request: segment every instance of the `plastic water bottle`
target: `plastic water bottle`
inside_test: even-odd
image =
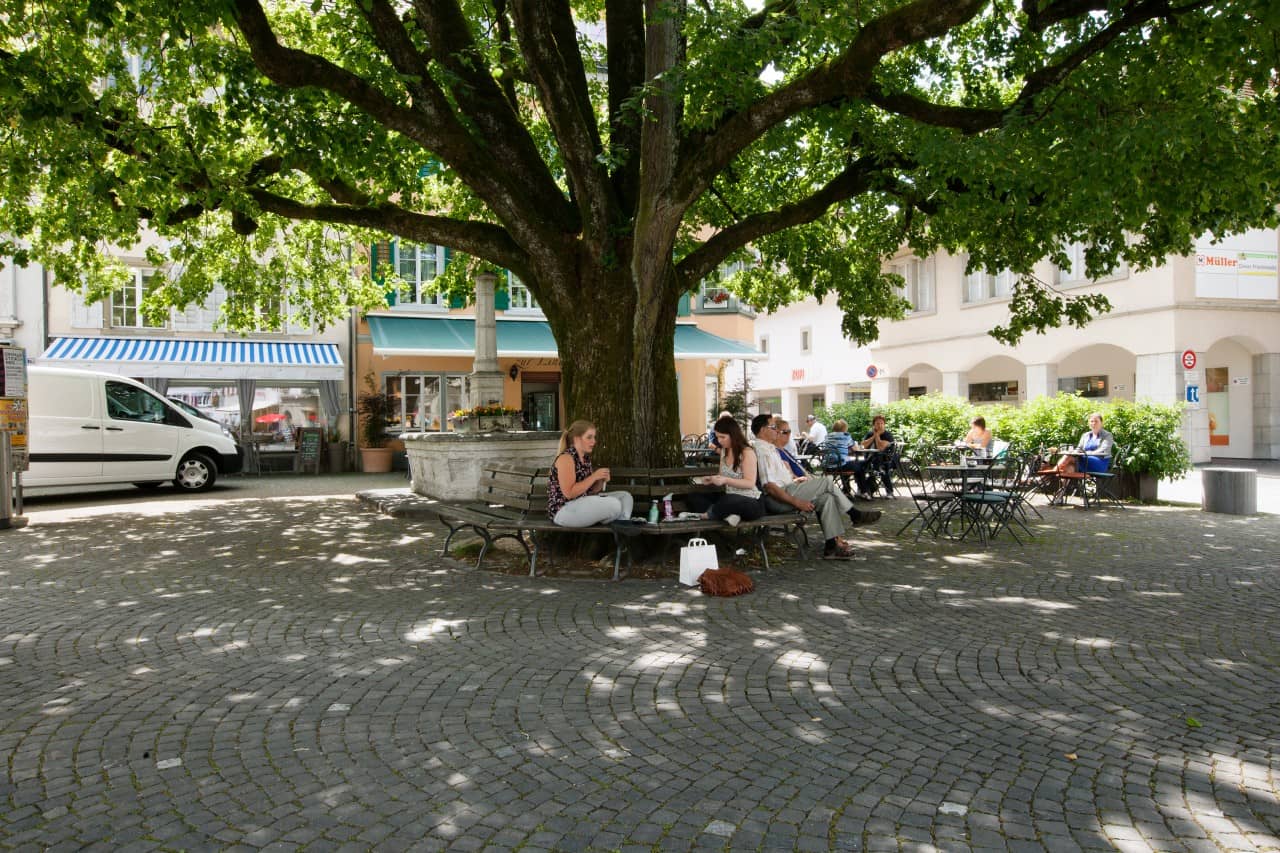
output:
[[[651,504],[648,514],[648,523],[657,523],[659,520],[659,513],[658,500],[654,499]]]
[[[670,521],[674,519],[672,500],[672,495],[670,494],[663,497],[663,520]]]

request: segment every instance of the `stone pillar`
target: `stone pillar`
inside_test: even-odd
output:
[[[832,384],[825,386],[824,391],[825,405],[828,407],[845,402],[845,392],[848,386],[845,384]]]
[[[955,397],[968,401],[969,397],[968,381],[967,372],[942,372],[942,394]]]
[[[871,403],[873,407],[905,399],[909,396],[909,377],[879,377],[871,381]]]
[[[1138,355],[1136,361],[1135,386],[1135,400],[1146,400],[1159,403],[1185,403],[1187,384],[1197,384],[1203,393],[1204,377],[1203,369],[1199,367],[1189,372],[1182,367],[1180,352],[1161,353]],[[1191,404],[1184,410],[1182,436],[1189,449],[1193,463],[1209,462],[1211,455],[1207,406],[1202,402],[1197,405]]]
[[[1030,400],[1040,397],[1052,397],[1058,394],[1058,364],[1044,363],[1043,364],[1026,365],[1026,400]]]
[[[781,412],[776,412],[772,414],[780,414],[787,420],[792,423],[794,429],[796,424],[803,424],[802,416],[799,412],[799,406],[798,401],[799,393],[797,389],[793,388],[783,388],[781,392]]]
[[[1254,454],[1256,458],[1280,459],[1280,353],[1264,353],[1253,357],[1253,392]]]
[[[501,404],[503,400],[504,377],[498,367],[496,337],[495,296],[496,276],[490,273],[481,273],[475,277],[475,353],[470,388],[471,406]]]

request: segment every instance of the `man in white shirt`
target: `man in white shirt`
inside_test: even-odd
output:
[[[821,448],[827,437],[827,429],[821,422],[817,420],[814,414],[809,414],[806,418],[807,428],[807,432],[802,434],[814,447]]]
[[[834,481],[826,477],[795,477],[780,455],[774,443],[777,438],[770,415],[761,414],[752,419],[751,427],[754,438],[752,444],[759,461],[759,479],[765,492],[766,506],[773,512],[797,511],[808,512],[816,510],[824,538],[823,559],[849,559],[854,556],[851,547],[841,538],[847,523],[865,524],[877,521],[882,514],[878,511],[862,511],[853,506]]]

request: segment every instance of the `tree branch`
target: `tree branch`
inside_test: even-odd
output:
[[[504,228],[486,223],[456,220],[445,217],[418,213],[392,204],[363,207],[340,205],[307,205],[263,189],[252,188],[248,192],[262,210],[293,220],[312,221],[367,228],[386,232],[417,243],[437,243],[481,258],[517,272],[528,270],[528,254],[517,245]]]
[[[969,20],[987,5],[983,0],[915,0],[868,23],[841,56],[768,95],[744,110],[728,114],[710,131],[688,137],[682,146],[682,176],[676,189],[676,204],[685,206],[701,195],[714,175],[771,128],[793,116],[811,108],[843,99],[863,97],[872,81],[872,74],[883,57],[906,46],[944,35],[953,28]]]
[[[603,149],[589,93],[571,8],[565,0],[513,0],[511,9],[521,49],[539,95],[539,100],[551,126],[566,166],[573,196],[581,207],[587,232],[604,237],[617,206],[612,196],[608,174],[600,158]]]
[[[1006,114],[1004,109],[985,109],[936,104],[908,93],[885,93],[878,82],[873,82],[867,86],[866,97],[868,102],[888,112],[894,113],[928,125],[953,128],[968,134],[973,134],[999,126]]]
[[[515,175],[495,173],[493,155],[478,145],[441,93],[422,79],[420,91],[427,96],[410,107],[399,104],[365,80],[322,57],[280,45],[258,0],[234,0],[234,14],[237,26],[245,39],[256,67],[272,82],[286,89],[310,87],[328,91],[366,112],[385,127],[406,136],[450,165],[502,221],[511,225],[514,235],[530,244],[547,240],[546,223],[555,221],[557,212],[565,213],[564,199],[548,176],[541,191],[527,192],[539,171],[546,176],[545,164],[538,158]],[[393,38],[384,32],[382,38]]]
[[[613,180],[616,195],[623,210],[634,210],[639,189],[641,118],[636,100],[642,90],[644,78],[645,33],[642,5],[632,0],[606,0],[606,39],[608,50],[608,111],[610,126],[610,155],[615,158]]]
[[[752,215],[720,231],[682,259],[677,265],[677,274],[682,286],[686,290],[694,286],[709,274],[733,252],[764,236],[816,220],[822,216],[834,205],[867,191],[883,173],[887,164],[878,158],[866,157],[854,162],[819,190],[801,201],[769,211]]]

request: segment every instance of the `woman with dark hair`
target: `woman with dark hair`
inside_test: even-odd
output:
[[[738,422],[733,417],[721,416],[713,426],[720,457],[719,473],[706,478],[705,483],[724,487],[725,491],[718,494],[696,493],[690,494],[687,502],[692,510],[702,512],[702,517],[723,521],[734,527],[743,520],[755,520],[765,515],[765,509],[757,483],[758,456],[748,442]]]
[[[563,432],[548,482],[548,517],[559,526],[578,528],[617,521],[629,521],[633,505],[633,497],[627,492],[603,493],[611,475],[608,468],[595,469],[592,465],[591,454],[596,443],[596,429],[593,423],[578,419]]]
[[[990,455],[994,440],[992,432],[987,428],[985,420],[982,416],[977,416],[971,422],[971,428],[961,441],[963,445],[975,451],[979,451],[978,456]]]

